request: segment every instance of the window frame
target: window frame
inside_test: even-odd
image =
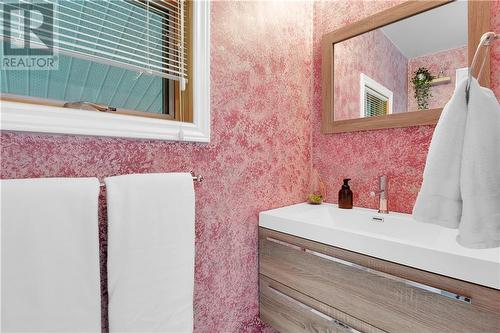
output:
[[[163,103],[163,108],[171,102],[169,98],[170,96],[168,92],[171,82],[173,85],[172,101],[173,107],[173,115],[169,112],[168,114],[162,113],[162,118],[180,121],[191,122],[193,121],[192,98],[193,97],[191,84],[187,83],[185,91],[181,91],[179,82],[164,78],[162,81]],[[185,26],[186,31],[185,38],[185,42],[187,46],[186,61],[187,59],[187,78],[193,78],[193,54],[192,50],[193,18],[193,1],[186,1],[186,8],[185,6],[187,22]],[[168,43],[168,36],[164,36],[164,46]],[[155,6],[154,1],[150,5]]]
[[[200,142],[210,142],[210,1],[187,1],[187,5],[191,6],[192,23],[191,44],[191,72],[190,81],[181,97],[184,106],[191,110],[180,121],[168,119],[162,115],[130,110],[121,110],[114,112],[87,111],[60,107],[49,103],[45,104],[32,100],[28,102],[24,101],[16,101],[4,96],[0,96],[0,129],[5,130],[82,135],[166,140]]]

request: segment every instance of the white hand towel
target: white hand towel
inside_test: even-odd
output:
[[[467,115],[460,180],[463,204],[462,213],[457,241],[464,246],[474,248],[488,248],[500,246],[500,106],[495,96],[491,90],[481,87],[475,79],[471,83]]]
[[[42,179],[1,180],[1,225],[2,293],[1,297],[2,313],[2,332],[101,332],[101,327],[98,228],[98,203],[99,183],[96,178],[48,178]]]
[[[462,199],[460,187],[460,174],[465,127],[467,116],[467,109],[465,93],[466,80],[463,80],[457,87],[450,101],[445,105],[433,135],[428,154],[423,176],[423,182],[413,210],[413,216],[417,221],[433,223],[451,228],[458,228],[462,211]]]
[[[195,232],[194,228],[195,214],[195,201],[193,183],[190,173],[171,173],[169,174],[138,174],[106,178],[108,209],[108,278],[109,300],[109,328],[111,333],[118,332],[193,332],[193,307]]]

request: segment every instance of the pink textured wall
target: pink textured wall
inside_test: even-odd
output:
[[[381,30],[375,30],[335,44],[334,50],[334,76],[341,79],[334,83],[334,119],[340,120],[360,118],[360,74],[363,73],[384,86],[393,92],[393,113],[405,112],[407,107],[407,74],[408,62],[406,58],[384,34]]]
[[[497,97],[500,98],[500,44],[497,40],[497,42],[493,43],[491,49],[491,86]],[[500,33],[500,0],[492,1],[491,12],[491,31],[498,33]]]
[[[104,176],[137,172],[161,172],[194,170],[207,178],[197,189],[195,316],[195,332],[258,332],[267,329],[255,318],[258,312],[257,265],[257,213],[262,210],[303,201],[306,192],[311,159],[328,185],[330,201],[334,201],[343,176],[352,176],[356,205],[375,207],[375,201],[368,197],[368,191],[376,187],[376,175],[389,174],[390,208],[399,211],[410,211],[419,187],[428,146],[433,130],[432,126],[331,135],[322,135],[320,129],[321,65],[319,43],[322,34],[391,6],[397,2],[367,1],[339,1],[335,2],[213,2],[212,7],[212,101],[212,141],[209,145],[153,141],[2,132],[1,153],[1,178],[16,178],[63,176]],[[500,96],[500,46],[497,42],[492,60],[492,79],[495,92]],[[500,32],[500,6],[497,0],[492,9],[492,28]],[[105,231],[104,217],[100,227]]]
[[[211,70],[212,140],[210,144],[173,143],[156,141],[54,135],[2,133],[1,152],[1,178],[12,178],[67,176],[104,176],[122,174],[194,170],[205,177],[205,182],[196,186],[196,271],[195,296],[195,332],[247,332],[260,331],[263,327],[256,318],[258,311],[257,265],[257,227],[259,211],[304,201],[310,167],[310,122],[312,75],[312,4],[308,2],[212,2]],[[103,218],[101,228],[106,231]]]
[[[313,40],[314,86],[312,124],[313,146],[312,156],[314,165],[327,185],[327,201],[336,202],[342,178],[350,176],[354,195],[354,205],[375,208],[378,201],[369,196],[370,191],[377,188],[377,176],[384,174],[388,175],[389,209],[394,211],[411,212],[419,189],[428,148],[433,132],[433,126],[427,126],[325,135],[321,133],[321,49],[320,41],[323,34],[405,1],[319,1],[314,3]],[[492,57],[492,87],[497,96],[500,97],[500,43],[496,43]],[[500,1],[496,0],[491,9],[491,30],[500,32]]]
[[[408,111],[414,111],[419,109],[415,98],[414,97],[414,89],[411,80],[419,67],[425,67],[430,70],[431,74],[437,77],[440,70],[444,69],[444,76],[448,76],[452,79],[450,83],[436,85],[431,88],[432,97],[429,100],[429,109],[438,108],[442,108],[448,101],[451,97],[455,88],[456,74],[456,69],[460,68],[467,67],[467,46],[448,50],[410,59],[408,63]]]

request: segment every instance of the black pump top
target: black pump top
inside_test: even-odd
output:
[[[349,188],[349,184],[348,183],[351,179],[349,178],[345,178],[347,179],[343,179],[344,185],[343,183],[342,187]]]

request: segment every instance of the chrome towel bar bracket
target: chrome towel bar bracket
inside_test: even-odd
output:
[[[196,182],[201,183],[204,179],[204,177],[200,175],[194,175],[196,174],[192,171],[190,171],[191,176],[193,181]],[[100,180],[100,187],[105,187],[105,185],[104,181]]]

